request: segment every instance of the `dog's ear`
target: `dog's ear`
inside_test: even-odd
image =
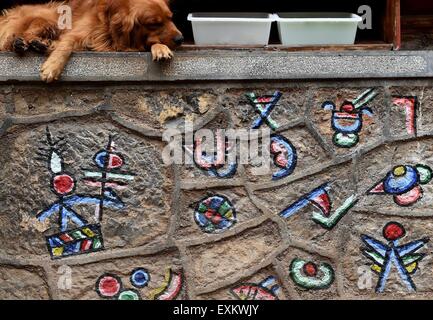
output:
[[[98,16],[100,20],[105,24],[109,25],[109,29],[113,42],[113,46],[117,49],[124,47],[128,47],[130,39],[129,36],[134,27],[135,20],[134,16],[129,11],[128,1],[125,2],[117,0],[98,0]]]
[[[123,32],[129,32],[133,29],[134,25],[134,17],[130,15],[129,10],[129,6],[124,2],[117,0],[98,0],[98,16],[101,21],[115,25],[122,26]]]

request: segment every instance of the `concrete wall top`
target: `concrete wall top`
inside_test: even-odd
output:
[[[228,80],[302,79],[399,78],[428,78],[433,77],[433,51],[355,51],[333,52],[278,52],[258,50],[200,50],[196,51],[178,51],[173,61],[160,63],[153,62],[149,53],[106,53],[84,52],[74,54],[63,75],[62,81],[92,82],[99,81],[163,81]],[[11,53],[0,53],[0,82],[15,81],[39,81],[39,69],[45,57],[33,55],[19,57]]]

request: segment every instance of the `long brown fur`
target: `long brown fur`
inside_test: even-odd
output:
[[[41,69],[41,80],[48,82],[58,80],[73,51],[91,50],[96,51],[145,51],[150,49],[154,60],[169,59],[174,55],[171,50],[177,47],[183,39],[182,35],[172,21],[172,13],[169,8],[167,0],[71,0],[64,3],[51,3],[43,5],[23,5],[7,11],[0,19],[0,51],[13,51],[22,54],[28,50],[42,52],[46,51],[50,54]],[[65,4],[72,8],[72,29],[60,30],[58,24],[59,16],[58,7]]]

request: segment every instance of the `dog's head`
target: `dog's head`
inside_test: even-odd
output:
[[[181,45],[184,39],[181,32],[177,28],[172,20],[173,15],[169,7],[169,0],[99,0],[99,5],[98,7],[100,19],[108,25],[110,34],[113,42],[114,49],[119,50],[124,50],[131,48],[142,50],[148,49],[155,44],[163,44],[173,49]]]

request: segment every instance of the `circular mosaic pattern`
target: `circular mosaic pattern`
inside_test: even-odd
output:
[[[305,289],[312,290],[328,289],[334,281],[335,276],[334,271],[331,265],[324,263],[317,264],[313,262],[296,258],[291,262],[290,269],[290,276],[295,284]]]
[[[420,182],[421,184],[425,184],[429,183],[432,179],[433,173],[432,169],[428,166],[420,164],[418,164],[417,166],[416,164],[416,169],[418,172],[420,178]]]
[[[305,274],[310,277],[314,277],[316,276],[318,271],[317,266],[316,264],[312,262],[309,262],[304,264],[303,269],[304,274]]]
[[[51,182],[52,184],[52,188],[57,195],[61,196],[65,196],[72,193],[75,189],[75,181],[72,176],[66,173],[62,173],[64,174],[59,174],[53,177]]]
[[[123,157],[119,154],[113,153],[109,153],[105,151],[98,152],[95,156],[94,160],[98,167],[103,168],[107,166],[108,168],[112,169],[116,169],[121,167],[124,163]]]
[[[121,290],[122,289],[121,280],[120,278],[115,275],[109,274],[104,274],[97,280],[96,285],[96,290],[99,295],[104,298],[112,298],[117,296]]]
[[[133,286],[139,288],[143,288],[148,285],[148,284],[150,280],[150,276],[147,270],[143,268],[137,268],[132,271],[130,278],[130,280]]]
[[[133,289],[129,289],[120,293],[118,300],[141,300],[140,293]]]
[[[214,195],[216,196],[211,196],[204,199],[199,202],[195,210],[195,216],[194,214],[195,221],[202,231],[208,233],[217,233],[222,232],[232,227],[237,221],[236,216],[236,212],[234,207],[230,201],[226,197],[219,195]]]
[[[350,148],[356,145],[359,141],[359,135],[354,133],[345,134],[339,132],[334,134],[333,139],[334,144],[335,144],[340,147],[346,148]]]
[[[409,166],[396,166],[392,171],[388,173],[384,181],[384,189],[386,193],[399,195],[407,192],[414,188],[419,181],[419,176],[417,171],[415,167]]]
[[[394,222],[388,222],[383,229],[383,237],[389,241],[394,241],[399,239],[405,236],[406,232],[404,228],[400,223]]]

